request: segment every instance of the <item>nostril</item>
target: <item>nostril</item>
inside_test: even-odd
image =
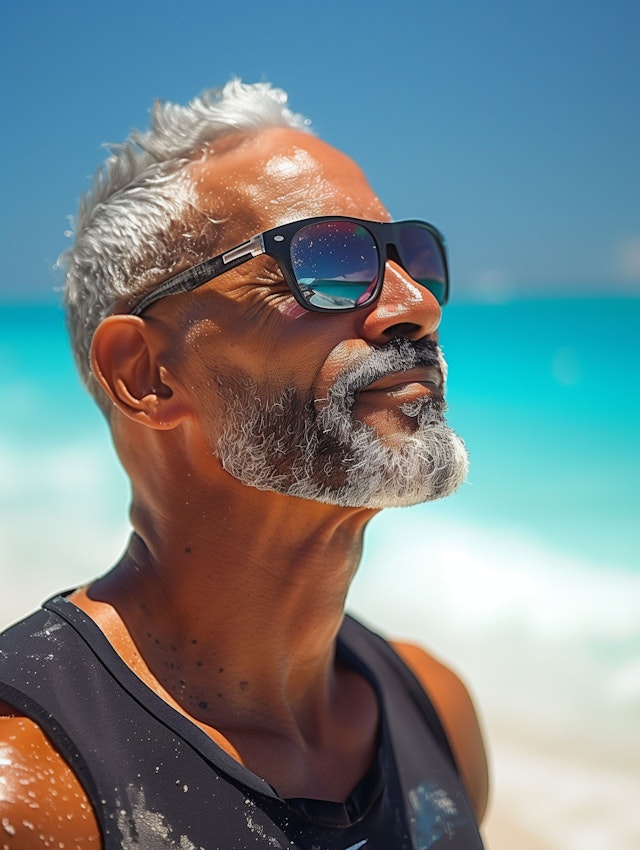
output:
[[[423,335],[421,328],[418,324],[410,323],[396,323],[383,331],[384,335],[390,338],[411,338],[416,336],[416,334]]]

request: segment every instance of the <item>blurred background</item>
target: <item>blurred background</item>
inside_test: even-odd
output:
[[[468,442],[472,463],[468,485],[446,502],[385,513],[371,524],[364,561],[350,598],[350,608],[383,633],[415,638],[455,666],[469,684],[483,717],[492,763],[494,792],[485,834],[491,850],[632,849],[640,843],[640,521],[640,153],[640,6],[631,0],[510,2],[343,2],[263,4],[160,0],[154,2],[24,1],[0,7],[0,55],[3,104],[0,309],[0,627],[15,621],[51,594],[105,572],[126,545],[128,489],[100,416],[79,385],[67,347],[55,259],[68,244],[77,202],[105,154],[102,143],[122,141],[133,127],[145,128],[152,99],[184,101],[237,75],[249,83],[266,79],[288,91],[290,107],[310,117],[315,133],[357,159],[394,217],[426,217],[447,234],[454,293],[440,330],[449,366],[450,421]]]

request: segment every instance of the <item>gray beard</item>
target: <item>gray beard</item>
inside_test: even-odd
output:
[[[451,494],[464,482],[468,467],[468,458],[464,443],[446,423],[443,395],[435,393],[400,406],[400,410],[415,421],[414,433],[393,437],[397,444],[389,445],[374,428],[354,419],[352,412],[359,392],[378,379],[419,366],[438,367],[445,376],[446,368],[439,347],[429,340],[414,342],[397,338],[380,349],[371,350],[362,361],[342,372],[330,389],[321,409],[317,410],[312,397],[303,398],[297,390],[289,388],[277,396],[266,388],[258,386],[242,372],[217,374],[218,393],[225,413],[215,438],[211,436],[212,449],[226,471],[246,485],[260,489],[346,507],[380,508],[406,506],[438,499]]]

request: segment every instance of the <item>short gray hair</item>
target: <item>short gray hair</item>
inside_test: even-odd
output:
[[[58,262],[65,270],[64,298],[69,332],[75,359],[83,381],[100,406],[105,410],[105,400],[93,377],[90,367],[90,345],[97,325],[120,302],[132,302],[183,265],[201,261],[202,231],[212,221],[198,211],[195,190],[186,172],[186,165],[216,140],[234,133],[254,133],[266,127],[280,126],[309,131],[309,120],[287,108],[287,93],[266,83],[245,84],[235,78],[220,89],[211,89],[185,106],[156,100],[151,111],[150,129],[145,132],[133,131],[123,144],[107,145],[110,155],[96,173],[91,189],[80,201],[75,227],[74,245],[62,254]]]

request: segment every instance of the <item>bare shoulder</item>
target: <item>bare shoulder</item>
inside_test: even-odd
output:
[[[417,645],[393,641],[392,645],[427,691],[440,717],[449,738],[463,780],[480,822],[487,808],[489,785],[487,759],[481,728],[474,705],[467,689],[456,673]]]
[[[100,833],[92,807],[82,787],[68,765],[36,723],[14,711],[8,704],[0,702],[0,821],[3,827],[2,836],[3,847],[13,850],[42,850],[43,846],[98,850],[101,845]]]

